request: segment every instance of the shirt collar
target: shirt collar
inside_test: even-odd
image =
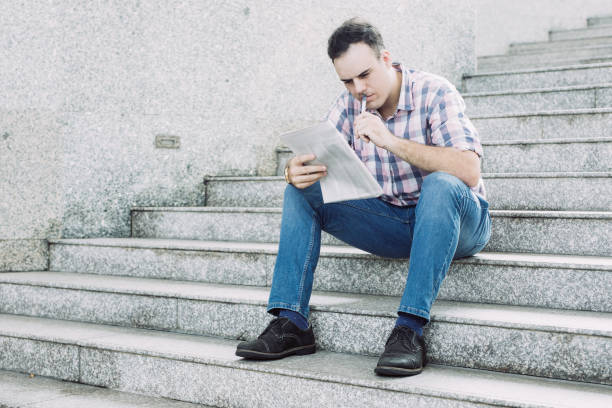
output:
[[[398,100],[397,111],[401,110],[410,111],[414,110],[413,100],[412,96],[411,87],[411,83],[408,71],[398,62],[394,62],[393,67],[396,71],[400,71],[402,74],[402,80],[400,94]]]

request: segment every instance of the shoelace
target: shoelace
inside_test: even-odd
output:
[[[283,321],[279,318],[274,318],[276,319],[272,320],[266,328],[261,334],[258,338],[261,338],[267,333],[273,329],[277,327],[280,327],[283,323]]]
[[[393,330],[389,338],[386,343],[386,345],[389,345],[394,343],[398,341],[399,337],[402,332],[406,332],[407,335],[410,335],[411,329],[404,327],[400,326],[396,326]]]

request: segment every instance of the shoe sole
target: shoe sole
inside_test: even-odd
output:
[[[404,377],[409,376],[416,375],[422,372],[423,368],[410,369],[404,368],[395,367],[387,366],[377,366],[374,371],[377,375],[384,376]]]
[[[284,351],[279,353],[270,353],[247,350],[241,349],[237,349],[235,354],[240,357],[248,359],[257,360],[272,360],[279,359],[293,355],[307,355],[315,353],[317,347],[313,344],[314,345],[303,346],[290,349]]]

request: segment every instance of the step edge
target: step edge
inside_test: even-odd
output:
[[[513,173],[481,173],[483,178],[557,178],[604,178],[612,176],[612,172],[535,172]],[[208,176],[207,181],[211,183],[232,182],[273,182],[280,183],[285,181],[283,176]],[[519,142],[523,142],[521,139]]]
[[[540,254],[489,252],[485,251],[471,257],[452,261],[457,264],[490,265],[545,267],[561,267],[567,269],[612,271],[612,257],[582,256],[578,255]],[[277,255],[278,243],[263,244],[259,243],[251,243],[231,247],[233,242],[215,241],[190,241],[199,244],[199,248],[193,245],[185,245],[187,240],[171,239],[164,239],[164,244],[155,245],[151,242],[145,243],[154,239],[138,238],[126,238],[126,240],[143,240],[143,244],[139,245],[129,242],[105,243],[85,242],[77,240],[58,240],[52,245],[63,245],[93,247],[104,247],[130,249],[159,249],[171,251],[194,251],[222,253],[251,253],[269,255]],[[321,256],[328,258],[344,258],[365,259],[387,261],[397,260],[373,255],[353,247],[347,246],[321,245]],[[547,261],[539,260],[543,257],[557,259],[557,261]],[[216,243],[229,244],[224,247]],[[206,245],[211,242],[216,245]],[[529,260],[530,256],[534,260]]]
[[[482,59],[497,58],[507,57],[522,56],[537,56],[545,54],[563,54],[566,52],[570,51],[594,50],[612,48],[612,36],[610,36],[610,44],[598,44],[587,46],[582,47],[578,46],[563,48],[559,50],[554,49],[547,51],[540,52],[536,51],[528,52],[514,53],[496,54],[476,56],[478,60]]]
[[[596,219],[612,219],[612,211],[553,211],[549,210],[545,211],[531,210],[489,210],[492,216],[527,218],[573,218]],[[217,206],[212,206],[208,207],[133,207],[132,211],[161,212],[193,212],[216,213],[255,213],[282,214],[282,207],[239,207]]]
[[[228,360],[221,357],[207,356],[181,355],[168,349],[176,346],[171,345],[162,350],[154,350],[127,344],[111,344],[98,341],[94,339],[59,339],[48,336],[43,336],[34,332],[34,326],[28,336],[22,335],[12,336],[4,334],[0,327],[0,336],[10,337],[27,340],[35,340],[87,348],[94,348],[113,352],[137,354],[147,357],[155,357],[190,363],[202,364],[269,374],[282,375],[302,379],[336,383],[342,385],[355,386],[386,391],[408,393],[418,395],[505,406],[510,402],[525,407],[542,407],[541,403],[553,403],[550,399],[546,402],[512,398],[499,399],[473,393],[462,394],[455,391],[449,391],[432,386],[428,387],[390,381],[379,380],[357,379],[344,375],[319,373],[306,367],[295,369],[259,364],[250,364],[241,360]],[[545,390],[549,388],[544,385],[557,385],[564,388],[568,386],[572,388],[571,392],[581,396],[585,394],[601,394],[602,391],[609,392],[609,387],[598,384],[583,382],[513,374],[477,369],[427,364],[439,370],[445,370],[466,373],[477,373],[495,379],[501,387],[510,379],[515,379],[523,383],[528,383],[527,388],[538,387]],[[205,337],[218,342],[236,343],[238,342],[211,336],[196,336],[184,334],[184,336]],[[152,330],[140,329],[131,329],[131,333],[143,335]],[[350,358],[372,361],[371,357],[350,354]],[[317,351],[330,357],[343,354],[329,351]],[[32,318],[32,320],[43,321],[52,319]],[[105,327],[102,325],[83,323],[90,326]],[[478,377],[474,382],[480,382]]]
[[[518,112],[477,115],[471,115],[470,119],[474,120],[481,119],[507,118],[522,117],[549,116],[560,116],[581,115],[604,114],[612,113],[612,108],[588,108],[580,109],[558,110],[527,112]]]
[[[550,312],[579,320],[585,316],[595,317],[609,321],[612,327],[612,313],[536,307],[440,300],[434,304],[431,313],[431,322],[437,322],[544,332],[549,333],[561,333],[612,338],[612,329],[608,331],[593,329],[569,327],[551,317]],[[266,307],[267,301],[251,294],[238,294],[231,296],[185,294],[179,290],[167,290],[168,281],[161,279],[70,273],[63,273],[64,276],[78,276],[80,282],[57,282],[51,278],[60,272],[49,272],[47,279],[41,278],[23,281],[0,275],[0,285],[12,285],[96,293],[118,294],[122,295],[172,299],[177,301],[198,301],[212,303],[246,305]],[[373,299],[399,300],[399,296],[390,296],[313,291],[313,300],[309,308],[314,312],[334,313],[363,316],[397,318],[396,311],[363,310],[352,306],[326,305],[317,304],[316,298],[331,298],[339,296],[349,296],[356,299]],[[495,310],[501,311],[511,309],[516,312],[531,315],[546,314],[548,323],[516,323],[504,319],[494,320],[476,317],[462,310],[456,314],[435,310],[443,306],[454,308],[475,306],[480,309]],[[270,287],[258,287],[242,285],[214,284],[199,282],[183,282],[193,286],[223,289],[246,289],[265,293]],[[106,287],[98,282],[87,282],[88,277],[100,281],[103,276],[106,284],[131,282],[132,287]],[[159,287],[143,289],[139,287],[143,282]],[[19,272],[23,276],[29,272]]]
[[[580,64],[545,68],[545,67],[532,68],[501,71],[497,71],[463,74],[463,80],[482,77],[506,75],[525,74],[545,72],[554,72],[570,70],[581,70],[599,68],[612,68],[612,62],[604,62],[606,63],[586,64]]]
[[[473,98],[497,96],[517,95],[521,95],[543,93],[547,93],[564,92],[598,90],[612,88],[612,83],[603,83],[583,85],[576,85],[556,87],[536,88],[511,89],[496,91],[488,91],[470,92],[462,93],[462,98]]]

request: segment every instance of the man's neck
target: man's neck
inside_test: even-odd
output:
[[[402,72],[393,69],[394,74],[394,82],[393,89],[391,93],[385,102],[378,110],[381,116],[385,119],[395,114],[398,104],[401,91],[402,77]]]

